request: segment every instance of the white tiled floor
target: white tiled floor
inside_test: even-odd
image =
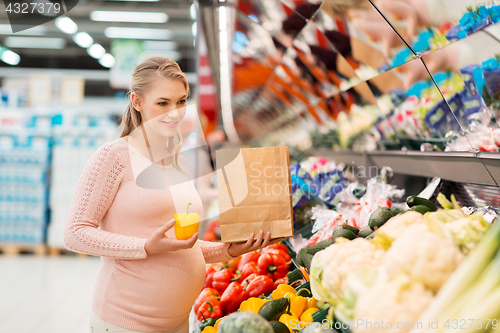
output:
[[[95,280],[101,263],[100,258],[67,256],[53,257],[38,257],[26,255],[15,257],[0,256],[0,333],[89,333],[88,320]]]

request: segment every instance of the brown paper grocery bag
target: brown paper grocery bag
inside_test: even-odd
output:
[[[246,241],[252,232],[258,237],[258,231],[271,232],[271,238],[288,237],[293,236],[293,219],[289,155],[287,147],[268,147],[264,148],[225,149],[216,151],[218,195],[221,238],[223,242],[239,242]]]

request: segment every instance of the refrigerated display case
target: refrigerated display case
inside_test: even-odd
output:
[[[430,177],[438,176],[451,181],[476,183],[498,186],[500,165],[497,114],[499,109],[497,80],[500,76],[496,56],[500,54],[500,6],[495,4],[479,5],[474,1],[408,2],[407,12],[400,12],[396,0],[363,0],[346,2],[334,0],[284,0],[266,1],[254,0],[219,2],[199,1],[201,26],[204,30],[210,63],[217,84],[221,119],[230,141],[256,146],[288,145],[293,153],[330,157],[341,163],[359,166],[390,166],[399,174]]]

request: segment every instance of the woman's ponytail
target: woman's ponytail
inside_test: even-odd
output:
[[[123,128],[121,132],[120,137],[124,137],[130,135],[131,132],[140,125],[142,120],[141,118],[141,114],[136,110],[132,104],[130,98],[126,109],[123,116],[120,127]]]

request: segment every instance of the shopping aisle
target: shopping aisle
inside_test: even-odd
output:
[[[88,333],[88,319],[95,280],[101,263],[100,259],[95,257],[75,257],[71,256],[51,257],[38,257],[30,256],[10,257],[0,256],[0,288],[2,292],[0,306],[0,332],[21,333]]]

